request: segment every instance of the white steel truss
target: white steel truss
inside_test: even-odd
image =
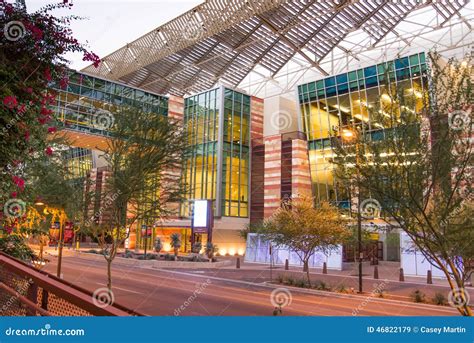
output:
[[[416,50],[427,50],[434,47],[442,51],[472,45],[473,39],[472,33],[473,13],[469,0],[329,0],[325,1],[293,0],[209,0],[105,57],[99,68],[85,67],[85,72],[161,94],[185,95],[209,89],[220,83],[230,87],[243,89],[250,94],[265,97],[292,92],[295,85],[309,79],[320,78],[356,66]]]

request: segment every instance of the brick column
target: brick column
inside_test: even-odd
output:
[[[266,137],[264,138],[265,150],[264,175],[264,214],[265,218],[271,216],[275,210],[280,207],[281,193],[281,147],[282,143],[280,135]]]
[[[184,98],[171,95],[169,98],[168,103],[168,117],[174,119],[183,120],[184,116]]]
[[[292,187],[292,195],[311,196],[312,194],[312,190],[309,159],[308,152],[308,145],[307,141],[300,139],[294,139],[292,142]]]
[[[250,182],[250,223],[257,223],[264,219],[264,156],[265,152],[263,140],[263,99],[257,98],[252,96],[251,99],[250,134],[251,142],[251,159]]]

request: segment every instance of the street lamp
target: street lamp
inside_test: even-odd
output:
[[[362,219],[360,206],[361,202],[360,185],[360,173],[358,168],[359,164],[359,143],[357,139],[358,135],[357,131],[352,129],[343,129],[341,133],[342,140],[349,142],[355,141],[356,155],[355,165],[357,174],[356,173],[357,195],[357,229],[358,251],[358,278],[359,288],[358,292],[361,293],[363,292],[362,267],[363,252],[362,251]]]

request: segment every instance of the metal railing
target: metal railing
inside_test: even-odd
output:
[[[140,316],[141,314],[115,303],[107,306],[98,306],[99,302],[93,298],[93,293],[31,266],[21,261],[0,252],[0,316]]]

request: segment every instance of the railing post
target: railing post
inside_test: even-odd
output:
[[[49,292],[43,288],[42,289],[42,295],[41,308],[42,308],[47,311],[48,309],[48,302]]]
[[[38,288],[36,284],[31,282],[33,281],[30,278],[28,281],[29,286],[28,287],[27,293],[27,297],[32,303],[37,304]],[[27,307],[26,314],[29,316],[36,316],[36,311],[32,309],[29,307]]]

